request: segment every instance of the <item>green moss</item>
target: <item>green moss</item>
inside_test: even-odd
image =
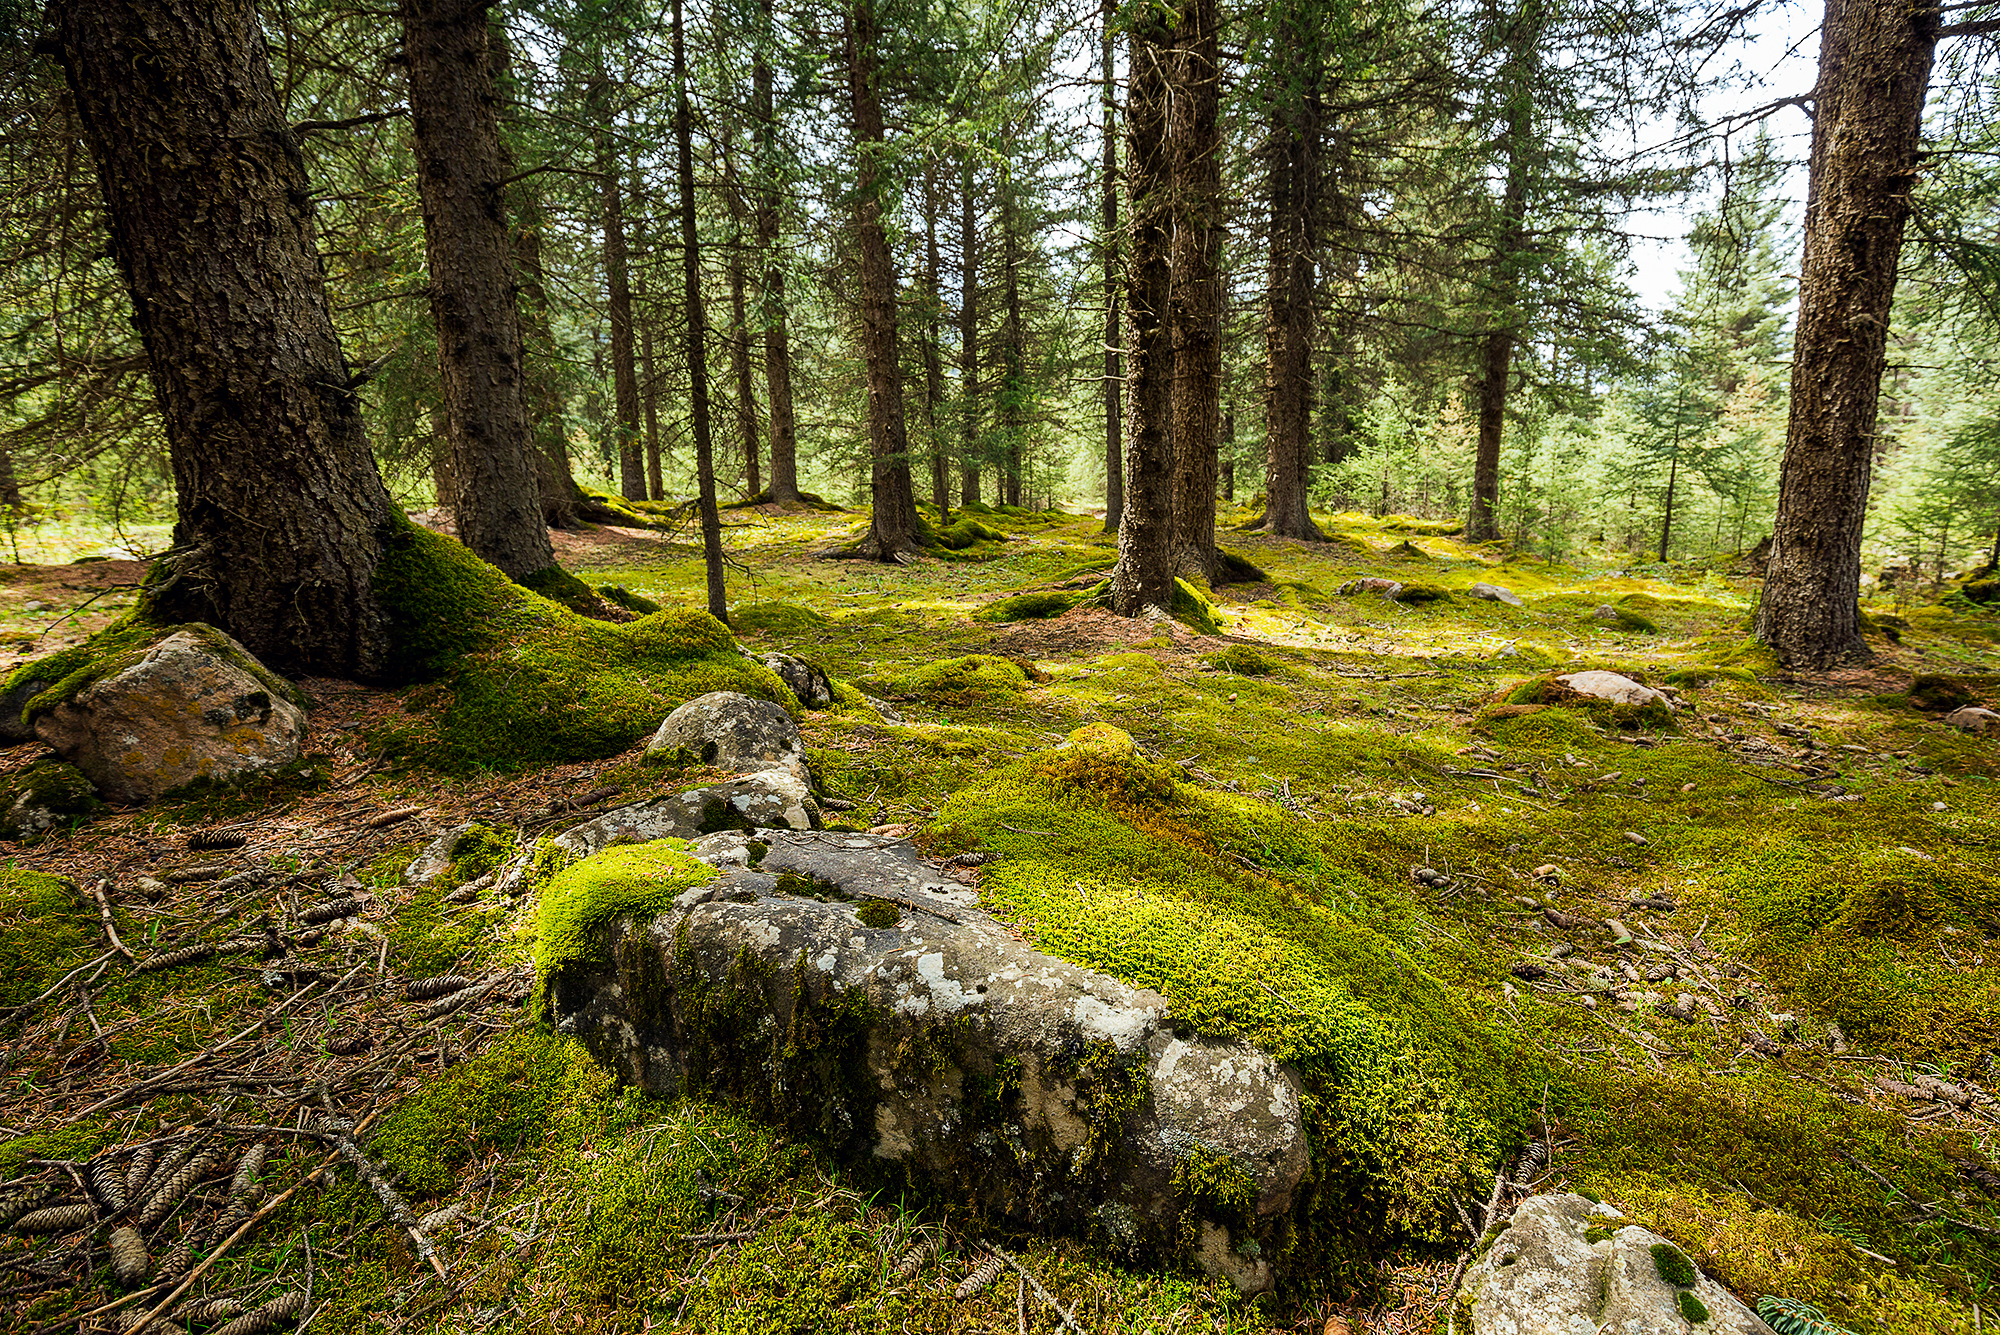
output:
[[[1216,635],[1221,633],[1222,627],[1216,607],[1208,595],[1187,580],[1176,577],[1168,611],[1174,619],[1201,634]]]
[[[554,602],[580,613],[595,611],[598,600],[596,593],[582,580],[559,566],[551,565],[543,570],[526,575],[518,581],[520,585]]]
[[[1980,675],[1918,674],[1908,692],[1909,701],[1918,708],[1931,712],[1944,713],[1969,705],[1982,704],[2000,692],[2000,677]]]
[[[1626,606],[1612,606],[1613,615],[1609,620],[1599,617],[1595,612],[1587,613],[1581,619],[1594,625],[1610,626],[1624,631],[1646,634],[1658,633],[1658,624],[1642,613]]]
[[[1451,601],[1451,595],[1447,590],[1434,584],[1419,582],[1404,583],[1401,588],[1394,596],[1395,601],[1406,604],[1446,603]]]
[[[97,943],[98,918],[95,908],[85,903],[72,880],[7,866],[0,869],[0,957],[8,966],[0,972],[0,1006],[19,1005],[40,994],[72,968],[88,959]]]
[[[490,1149],[510,1149],[520,1143],[539,1144],[548,1127],[562,1083],[585,1074],[575,1069],[582,1052],[547,1035],[530,1031],[508,1035],[476,1057],[423,1086],[389,1113],[370,1147],[396,1175],[405,1192],[421,1197],[439,1196],[450,1190],[459,1170]]]
[[[169,625],[150,620],[143,605],[82,644],[17,668],[7,677],[6,690],[11,697],[33,683],[46,683],[39,691],[23,700],[22,721],[27,724],[73,698],[93,684],[136,665],[154,645],[176,631],[191,634],[209,650],[257,680],[268,693],[304,709],[310,702],[296,686],[266,669],[223,632],[199,622]]]
[[[395,621],[390,670],[396,679],[426,682],[404,695],[404,715],[379,726],[376,738],[388,752],[452,774],[613,756],[640,739],[677,705],[712,690],[732,690],[795,708],[797,699],[772,672],[740,654],[728,629],[702,611],[664,611],[621,625],[583,618],[515,584],[453,541],[406,524],[398,527],[376,572],[376,588]]]
[[[900,909],[894,902],[881,900],[870,900],[863,903],[858,913],[861,922],[871,928],[882,929],[895,926],[900,920]]]
[[[1191,1248],[1198,1240],[1197,1221],[1205,1218],[1239,1231],[1254,1222],[1257,1200],[1256,1180],[1232,1159],[1198,1144],[1184,1148],[1176,1159],[1171,1176],[1171,1187],[1182,1208],[1186,1226],[1182,1244]]]
[[[979,542],[998,542],[1007,540],[1003,532],[968,515],[962,515],[956,522],[935,532],[936,543],[948,550],[961,551],[970,549]]]
[[[1695,1293],[1689,1290],[1682,1290],[1677,1295],[1677,1303],[1681,1314],[1689,1323],[1699,1324],[1709,1320],[1710,1314],[1705,1305]]]
[[[1085,602],[1089,594],[1063,591],[1036,591],[1009,597],[987,605],[976,614],[979,620],[1001,623],[1035,619],[1050,619],[1064,614]]]
[[[1263,676],[1286,672],[1286,665],[1276,658],[1245,645],[1233,645],[1222,651],[1205,657],[1203,661],[1218,670],[1245,676]]]
[[[1746,668],[1720,665],[1677,667],[1664,674],[1665,684],[1683,687],[1700,687],[1719,680],[1756,685],[1757,678],[1755,673]]]
[[[869,693],[897,698],[915,698],[942,704],[965,704],[1018,697],[1029,685],[1026,672],[1013,661],[989,655],[975,654],[918,665],[890,675],[863,681],[857,684]]]
[[[46,813],[57,817],[54,829],[84,820],[106,809],[89,780],[77,768],[59,760],[42,760],[0,782],[0,839],[17,841],[38,836],[42,831],[30,828],[27,820],[32,813]]]
[[[569,962],[587,957],[595,933],[611,919],[623,914],[646,915],[665,911],[681,892],[716,879],[716,869],[689,856],[685,841],[667,839],[637,845],[614,846],[556,872],[542,889],[534,916],[534,956],[538,978],[544,987],[554,971]]]
[[[1270,578],[1267,572],[1242,553],[1228,548],[1218,547],[1215,585],[1264,583]]]
[[[1382,520],[1381,527],[1385,532],[1399,532],[1425,536],[1456,536],[1464,532],[1464,524],[1458,521],[1425,519],[1404,515],[1389,515]]]
[[[758,602],[738,605],[730,611],[731,624],[741,630],[789,636],[805,635],[822,629],[829,625],[828,619],[818,612],[792,603],[780,602]]]
[[[1587,1228],[1584,1235],[1585,1243],[1594,1244],[1615,1238],[1616,1230],[1599,1226]]]
[[[1699,1276],[1691,1261],[1670,1243],[1662,1242],[1651,1245],[1650,1250],[1658,1276],[1665,1282],[1682,1287],[1690,1287],[1697,1283]]]
[[[621,584],[601,584],[595,590],[598,597],[609,603],[643,615],[649,615],[662,610],[661,605],[653,600],[635,592]]]

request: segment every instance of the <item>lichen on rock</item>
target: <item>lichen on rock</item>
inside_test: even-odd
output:
[[[58,760],[39,761],[0,783],[0,839],[15,841],[31,840],[68,821],[84,819],[105,808],[89,779],[73,766]]]

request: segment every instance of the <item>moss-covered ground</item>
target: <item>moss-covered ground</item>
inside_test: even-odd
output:
[[[1003,538],[897,568],[810,559],[856,529],[852,513],[730,511],[735,634],[748,648],[805,656],[842,682],[835,708],[802,715],[813,767],[849,825],[909,824],[929,853],[979,852],[982,899],[1040,947],[1161,990],[1195,1028],[1248,1035],[1299,1064],[1311,1097],[1320,1207],[1357,1223],[1344,1245],[1301,1258],[1284,1293],[1255,1307],[1187,1274],[1126,1269],[1076,1239],[1002,1238],[1093,1331],[1317,1329],[1337,1311],[1357,1329],[1422,1329],[1499,1163],[1537,1134],[1554,1144],[1544,1181],[1609,1199],[1741,1295],[1798,1298],[1862,1335],[1984,1329],[2000,1301],[2000,1104],[2000,741],[1955,733],[1938,716],[1967,697],[2000,707],[2000,616],[1960,600],[1877,618],[1877,663],[1824,678],[1787,680],[1746,636],[1752,586],[1727,567],[1563,567],[1466,544],[1445,525],[1328,515],[1325,545],[1226,535],[1265,579],[1215,590],[1218,635],[1059,605],[1103,579],[1114,541],[1084,516],[979,514]],[[896,1199],[721,1102],[660,1103],[616,1086],[572,1043],[503,1008],[427,1023],[395,979],[527,965],[536,946],[527,906],[449,899],[483,867],[476,851],[430,888],[396,883],[419,836],[340,815],[414,801],[531,840],[562,821],[556,795],[612,787],[630,801],[689,777],[644,767],[635,749],[590,766],[451,780],[423,767],[415,745],[308,793],[276,792],[249,819],[345,832],[233,863],[342,869],[376,894],[362,932],[322,944],[329,984],[360,964],[384,1054],[411,1035],[431,1059],[338,1095],[419,1212],[466,1208],[433,1228],[451,1283],[439,1282],[344,1169],[305,1189],[207,1281],[217,1288],[298,1281],[310,1239],[324,1329],[484,1330],[1014,1330],[1014,1282],[953,1301],[983,1231],[944,1201]],[[310,1116],[312,1089],[200,1090],[76,1117],[77,1091],[121,1088],[199,1052],[281,998],[247,958],[151,975],[115,968],[92,987],[94,1022],[70,1001],[11,1026],[0,1172],[202,1122]],[[0,938],[19,967],[0,1006],[17,1005],[108,948],[87,896],[16,877],[0,904]],[[19,866],[129,878],[210,812],[191,808],[57,832],[15,858]],[[565,546],[572,573],[677,611],[699,603],[702,569],[692,549],[636,537]],[[1675,691],[1675,711],[1605,711],[1537,683],[1579,668],[1608,668]],[[366,1067],[327,1046],[359,1023],[331,1005],[291,1019],[312,1073]],[[106,1300],[100,1256],[92,1280],[24,1292],[30,1323]],[[139,951],[163,909],[121,893],[116,921]],[[1338,590],[1364,575],[1442,590],[1422,603]],[[307,1144],[276,1152],[266,1178],[289,1186],[323,1157]],[[1523,608],[1469,597],[1479,580],[1512,588]],[[244,911],[288,912],[280,885]],[[896,1262],[924,1241],[939,1243],[905,1276]]]

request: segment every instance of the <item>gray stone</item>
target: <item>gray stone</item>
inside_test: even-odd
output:
[[[772,832],[759,871],[735,870],[683,894],[666,914],[613,921],[595,958],[559,969],[545,984],[554,1020],[630,1081],[664,1097],[690,1087],[731,1091],[848,1160],[1012,1223],[1096,1236],[1129,1255],[1179,1255],[1251,1293],[1270,1288],[1274,1276],[1260,1250],[1281,1232],[1309,1163],[1296,1077],[1274,1058],[1241,1040],[1194,1037],[1172,1023],[1163,997],[1033,951],[977,907],[975,895],[922,862],[905,843],[876,836]],[[1187,1169],[1240,1184],[1254,1205],[1242,1219],[1212,1208]],[[721,835],[699,846],[722,866],[739,866],[743,845]],[[727,1031],[710,1027],[721,1013],[732,1017]]]
[[[691,839],[717,831],[774,828],[816,830],[821,822],[819,810],[804,779],[788,770],[770,769],[718,784],[691,789],[671,797],[618,808],[569,829],[553,841],[560,849],[583,858],[614,844],[647,842],[668,837]]]
[[[905,722],[904,717],[886,701],[863,693],[863,700],[873,708],[885,724],[898,725]]]
[[[1403,589],[1403,584],[1399,581],[1383,577],[1365,577],[1349,581],[1340,586],[1338,592],[1344,596],[1350,596],[1363,593],[1375,593],[1385,598],[1394,599]]]
[[[795,656],[782,653],[771,653],[760,656],[759,661],[786,683],[803,707],[820,710],[832,704],[833,698],[830,680],[821,669]]]
[[[1524,606],[1523,600],[1507,588],[1482,581],[1474,584],[1467,590],[1468,596],[1487,601],[1494,601],[1517,607]]]
[[[739,774],[781,768],[807,780],[808,776],[802,739],[795,722],[782,706],[733,692],[711,692],[682,704],[665,719],[647,746],[647,758],[676,757]]]
[[[1676,707],[1665,694],[1617,673],[1601,670],[1589,670],[1556,676],[1556,682],[1580,694],[1606,700],[1616,704],[1644,705],[1657,700],[1671,711]]]
[[[105,674],[34,720],[36,736],[89,777],[104,796],[116,802],[143,804],[195,780],[233,782],[280,769],[298,758],[306,727],[305,712],[290,698],[296,691],[266,670],[236,641],[211,627],[190,625],[173,632],[150,647],[108,665]]]
[[[1770,1327],[1721,1286],[1700,1272],[1691,1290],[1709,1313],[1709,1320],[1694,1328],[1681,1315],[1677,1286],[1661,1278],[1651,1248],[1667,1240],[1636,1225],[1623,1225],[1618,1210],[1571,1193],[1536,1196],[1522,1203],[1484,1255],[1468,1271],[1463,1289],[1472,1307],[1474,1335],[1684,1335],[1693,1328],[1707,1335],[1772,1335]]]
[[[459,838],[474,828],[473,823],[468,822],[451,827],[432,841],[404,870],[404,881],[411,885],[427,884],[446,872],[453,859],[453,849]]]
[[[1591,612],[1591,619],[1606,623],[1617,623],[1619,619],[1618,609],[1609,604],[1600,604]]]
[[[34,839],[60,825],[93,814],[104,809],[88,779],[73,766],[53,759],[37,762],[0,783],[0,839],[19,841]]]
[[[1964,731],[1987,734],[2000,731],[2000,713],[1982,707],[1969,705],[1960,708],[1945,716],[1944,723]]]

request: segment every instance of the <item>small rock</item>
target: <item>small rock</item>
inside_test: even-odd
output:
[[[1487,601],[1494,601],[1517,607],[1524,606],[1523,600],[1507,588],[1482,581],[1472,585],[1467,591],[1471,597]]]
[[[885,701],[876,697],[870,696],[863,693],[863,699],[880,716],[884,723],[895,725],[904,723],[906,718]]]
[[[1752,1050],[1767,1056],[1780,1056],[1784,1050],[1782,1045],[1754,1029],[1748,1029],[1745,1035],[1745,1041]]]
[[[1683,784],[1680,789],[1683,793],[1692,792],[1696,790],[1696,784],[1692,782],[1688,782]]]
[[[1827,1027],[1826,1043],[1829,1052],[1837,1055],[1844,1054],[1849,1051],[1849,1044],[1842,1030],[1837,1024],[1829,1023]]]
[[[473,829],[473,823],[467,822],[449,828],[429,844],[404,870],[404,881],[411,885],[428,884],[448,869],[453,859],[453,849],[459,839]]]
[[[1435,888],[1446,886],[1450,883],[1450,878],[1439,872],[1429,867],[1414,867],[1411,871],[1412,880],[1420,884]]]
[[[692,839],[720,831],[788,828],[795,830],[819,829],[822,823],[817,805],[804,780],[788,770],[768,769],[719,784],[693,789],[665,799],[619,808],[565,831],[553,841],[565,851],[584,858],[614,844],[647,842],[668,837]]]
[[[1624,831],[1623,837],[1627,842],[1637,846],[1645,846],[1650,842],[1646,837],[1634,831]]]
[[[776,652],[760,656],[759,660],[789,687],[802,706],[813,709],[821,709],[831,705],[833,698],[830,681],[825,672],[808,662],[792,655]]]
[[[1602,670],[1588,670],[1555,677],[1557,682],[1580,694],[1607,700],[1615,704],[1643,706],[1657,701],[1670,710],[1675,709],[1672,701],[1664,694],[1620,674]]]
[[[53,759],[40,761],[0,782],[0,840],[20,841],[33,839],[56,827],[104,810],[90,781],[75,766]]]
[[[32,613],[47,610],[48,604],[40,600],[29,600],[23,604],[22,611]]]
[[[1607,623],[1616,623],[1619,619],[1617,609],[1610,604],[1599,604],[1590,615],[1592,620]]]
[[[1547,884],[1553,884],[1559,881],[1562,875],[1561,869],[1554,864],[1544,864],[1535,868],[1531,874],[1535,880]]]
[[[1948,810],[1947,804],[1942,801],[1935,801],[1930,805],[1930,809],[1934,812],[1944,812]]]
[[[1943,718],[1945,723],[1960,730],[1982,734],[2000,732],[2000,713],[1983,707],[1967,705],[1956,710]]]

